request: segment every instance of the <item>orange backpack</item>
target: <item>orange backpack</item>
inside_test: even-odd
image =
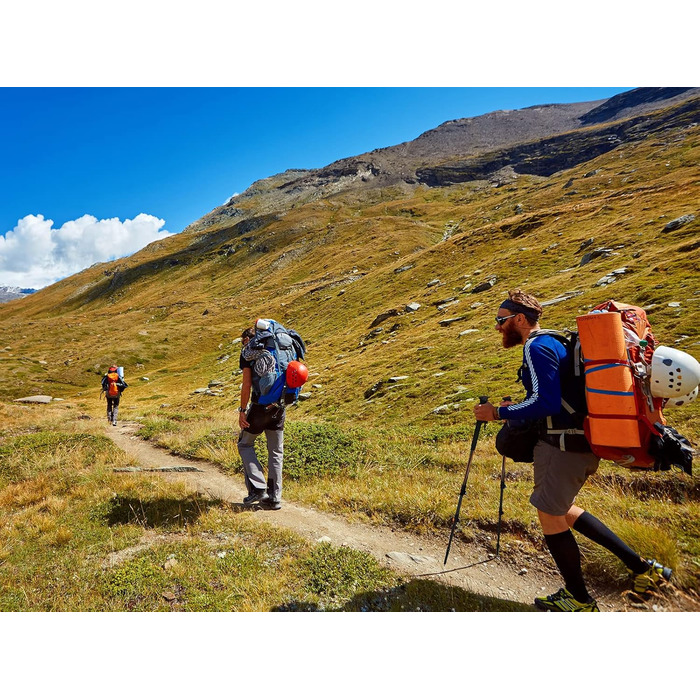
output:
[[[610,460],[626,467],[654,469],[656,459],[649,452],[652,437],[661,435],[654,423],[664,426],[666,422],[662,414],[663,399],[651,395],[649,377],[652,357],[656,342],[644,310],[639,307],[623,304],[610,300],[596,307],[588,314],[576,318],[584,364],[586,398],[588,413],[584,423],[584,431],[594,454],[600,458]]]
[[[107,376],[108,383],[106,395],[113,398],[119,396],[119,389],[118,385],[119,377],[118,373],[114,372],[109,372]]]

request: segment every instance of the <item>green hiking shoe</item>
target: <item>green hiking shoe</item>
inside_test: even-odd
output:
[[[582,603],[576,600],[566,588],[562,588],[558,592],[545,597],[538,597],[534,599],[534,606],[543,611],[564,612],[600,612],[599,608],[595,600],[591,598],[588,602]]]
[[[665,567],[654,559],[647,559],[646,562],[651,566],[648,570],[641,574],[634,574],[630,572],[632,576],[632,585],[634,592],[642,594],[659,587],[659,584],[669,581],[672,575],[672,569]]]

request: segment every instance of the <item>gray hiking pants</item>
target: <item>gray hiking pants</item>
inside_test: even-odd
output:
[[[267,467],[268,477],[266,482],[262,467],[257,457],[254,446],[255,441],[258,436],[245,430],[241,431],[237,446],[243,463],[245,482],[249,495],[254,489],[261,490],[267,489],[270,498],[275,501],[281,501],[282,485],[283,451],[284,435],[283,430],[276,430],[264,429],[268,452],[268,463]]]
[[[120,401],[120,396],[112,398],[107,397],[107,417],[109,422],[113,422],[117,421],[119,401]]]

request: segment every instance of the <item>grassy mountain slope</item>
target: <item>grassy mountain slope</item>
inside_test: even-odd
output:
[[[454,420],[430,413],[435,407],[488,392],[518,389],[511,383],[518,354],[500,350],[491,317],[508,288],[520,286],[549,301],[568,291],[576,296],[546,308],[545,324],[553,327],[572,326],[575,316],[609,297],[646,306],[660,341],[698,355],[700,294],[696,248],[700,226],[698,219],[670,232],[662,230],[670,220],[696,212],[698,197],[698,99],[654,115],[653,128],[588,161],[545,177],[514,174],[507,185],[480,179],[445,187],[414,186],[409,193],[397,188],[354,189],[230,226],[176,235],[150,245],[132,257],[98,265],[0,309],[0,323],[8,350],[0,351],[3,374],[0,395],[8,399],[39,392],[66,397],[97,393],[98,377],[112,361],[124,365],[132,381],[130,396],[144,407],[192,402],[191,392],[214,378],[230,383],[223,397],[196,398],[227,405],[235,402],[236,337],[257,316],[276,317],[308,337],[312,382],[323,386],[299,407],[299,414],[393,421]],[[377,381],[408,375],[397,387],[384,386],[367,400],[364,394]],[[571,140],[599,139],[595,127],[573,132]],[[607,286],[595,286],[607,273],[624,267],[627,271]],[[609,252],[580,267],[583,255],[599,247]],[[462,400],[453,417],[463,420],[470,415],[469,403]],[[496,277],[490,290],[473,294],[474,286]],[[377,315],[395,310],[398,314],[372,327]],[[403,311],[410,301],[422,305],[414,314]],[[248,207],[255,212],[255,194],[250,194]]]

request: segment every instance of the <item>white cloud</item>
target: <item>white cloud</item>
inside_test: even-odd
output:
[[[19,220],[17,226],[0,238],[0,284],[30,288],[40,288],[78,272],[97,262],[109,261],[135,252],[151,242],[172,235],[163,228],[165,221],[154,216],[141,213],[133,219],[120,220],[116,218],[99,220],[88,214],[75,220],[66,222],[59,228],[53,228],[54,222],[41,216],[29,215]]]

